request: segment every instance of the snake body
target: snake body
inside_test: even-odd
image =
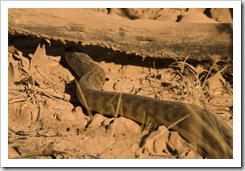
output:
[[[109,116],[114,116],[118,113],[120,115],[128,118],[138,123],[151,125],[152,129],[160,125],[164,125],[168,127],[179,121],[181,121],[170,129],[177,131],[182,137],[195,146],[200,154],[209,158],[233,158],[233,137],[232,128],[225,123],[221,118],[205,109],[185,103],[159,100],[137,95],[133,95],[125,93],[120,93],[104,91],[101,91],[103,85],[105,81],[105,73],[103,69],[85,53],[78,50],[74,50],[74,48],[67,48],[65,55],[66,60],[71,68],[75,71],[80,80],[76,84],[77,90],[76,90],[78,98],[82,105],[89,110],[94,111]]]

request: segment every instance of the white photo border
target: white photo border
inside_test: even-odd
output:
[[[131,1],[127,3],[124,1],[1,1],[1,78],[1,167],[241,167],[241,89],[241,1],[236,1],[229,1]],[[8,74],[8,42],[8,8],[80,8],[159,8],[157,7],[169,8],[233,8],[233,70],[234,74],[233,81],[233,127],[233,136],[234,140],[233,143],[234,159],[210,159],[206,160],[198,159],[187,159],[183,160],[177,159],[66,159],[58,159],[54,160],[46,159],[8,159]]]

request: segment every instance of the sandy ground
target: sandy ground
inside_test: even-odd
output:
[[[35,38],[27,35],[23,36],[9,35],[9,98],[8,114],[9,132],[9,158],[51,158],[55,159],[66,158],[168,158],[205,158],[197,153],[194,146],[183,139],[177,132],[169,130],[164,126],[160,126],[157,130],[149,132],[145,127],[123,117],[109,118],[95,112],[92,120],[88,115],[86,111],[77,100],[75,92],[74,73],[67,64],[64,58],[64,44],[52,41],[50,46],[42,39]],[[233,107],[232,82],[233,77],[232,62],[219,61],[219,55],[207,56],[207,61],[176,61],[165,59],[142,58],[134,55],[127,55],[122,52],[117,52],[94,46],[84,46],[87,52],[106,71],[106,80],[103,90],[135,94],[172,101],[181,101],[202,106],[217,114],[232,127],[233,116],[232,107]],[[126,11],[121,9],[92,9],[110,15],[116,15],[130,19],[168,20],[174,22],[232,22],[232,17],[226,12],[219,12],[213,9],[208,10],[202,9],[154,9],[130,9]]]

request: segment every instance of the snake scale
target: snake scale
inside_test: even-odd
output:
[[[207,110],[194,105],[180,102],[174,102],[155,99],[137,95],[133,95],[125,93],[120,93],[104,91],[101,91],[103,85],[105,81],[105,73],[103,69],[85,53],[80,49],[74,46],[66,47],[65,58],[69,65],[76,73],[80,80],[76,84],[77,89],[76,92],[79,100],[83,106],[89,110],[94,111],[109,116],[115,116],[116,112],[121,116],[126,117],[140,124],[146,124],[151,125],[151,128],[155,128],[160,125],[170,126],[180,120],[183,120],[171,128],[171,129],[176,131],[186,140],[194,145],[197,149],[198,153],[209,158],[221,158],[219,159],[233,158],[233,133],[232,128],[225,123],[221,118]]]

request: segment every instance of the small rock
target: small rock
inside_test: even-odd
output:
[[[141,146],[144,150],[145,148],[145,152],[150,154],[151,153],[163,153],[161,152],[166,151],[166,143],[168,138],[169,132],[165,126],[159,126],[157,130],[153,132],[146,138]]]
[[[188,12],[184,14],[183,13],[182,17],[179,22],[186,23],[217,23],[216,21],[210,18],[204,14],[202,13],[198,13]]]
[[[21,155],[10,145],[8,145],[8,158],[11,159],[19,157]]]
[[[186,11],[183,9],[179,9],[181,10],[176,9],[166,8],[164,9],[163,9],[159,12],[158,16],[159,15],[157,18],[157,20],[159,20],[167,22],[176,22],[177,19],[179,15],[181,15],[183,11]]]
[[[199,13],[203,13],[205,10],[205,8],[190,8],[189,7],[188,12]]]
[[[81,106],[78,106],[75,108],[75,112],[74,113],[78,116],[83,118],[87,118],[90,116],[85,115],[83,111]]]
[[[162,135],[154,141],[153,148],[154,152],[158,154],[163,152],[165,151],[166,153],[167,149],[166,151],[167,147],[166,149],[166,143],[168,135],[168,133],[165,133]]]
[[[169,141],[168,139],[167,145],[170,149],[169,148],[169,152],[172,152],[170,153],[177,155],[175,154],[179,154],[183,152],[184,152],[187,147],[187,144],[183,138],[181,138],[181,136],[177,133],[179,132],[172,131],[171,133],[170,131]]]
[[[210,95],[216,96],[222,94],[223,90],[224,92],[223,84],[227,83],[226,82],[226,80],[225,80],[220,72],[218,72],[212,76],[211,77],[207,79],[208,91]]]
[[[115,118],[108,118],[106,119],[102,122],[103,127],[104,126],[107,126],[111,124]]]
[[[212,10],[211,8],[210,14],[213,19],[219,22],[228,23],[232,23],[233,21],[232,16],[231,12],[232,13],[229,8],[213,8]]]
[[[187,151],[185,158],[188,159],[200,159],[203,157],[201,156],[192,150],[188,152]]]
[[[92,120],[92,121],[88,126],[88,128],[97,127],[99,127],[106,118],[106,117],[100,114],[95,114]]]
[[[141,127],[135,122],[131,120],[124,117],[119,117],[114,120],[113,124],[110,125],[108,131],[106,132],[110,132],[113,131],[113,134],[116,135],[125,135],[140,134],[141,132]]]
[[[15,139],[15,137],[14,133],[10,132],[8,132],[8,144],[14,143]]]

